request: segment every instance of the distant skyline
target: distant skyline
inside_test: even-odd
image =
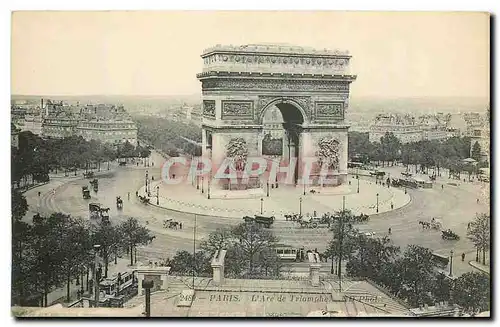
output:
[[[286,43],[320,48],[349,50],[352,56],[351,72],[359,77],[352,85],[351,92],[353,98],[370,97],[390,98],[407,97],[470,97],[489,98],[489,16],[485,13],[392,13],[370,12],[163,12],[139,12],[17,12],[12,15],[12,45],[11,94],[55,96],[120,95],[162,96],[201,94],[201,86],[195,75],[202,70],[201,54],[203,50],[216,44]]]

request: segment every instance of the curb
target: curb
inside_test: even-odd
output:
[[[481,267],[482,265],[480,266],[476,265],[474,261],[472,260],[468,262],[469,265],[474,268],[488,275],[490,275],[490,272],[486,271],[485,269]]]

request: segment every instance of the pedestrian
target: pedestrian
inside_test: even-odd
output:
[[[136,191],[136,198],[138,195],[138,191]]]
[[[479,202],[479,198],[477,198],[477,205]]]
[[[465,253],[462,253],[461,258],[462,256],[462,263],[465,259]]]
[[[38,192],[38,196],[40,197],[41,196],[41,192],[39,190]]]
[[[444,185],[442,183],[441,188],[444,189]]]
[[[130,200],[130,192],[128,192],[128,200]]]
[[[469,221],[468,226],[467,228],[470,229],[470,227],[471,223]]]
[[[391,201],[391,211],[394,207],[394,205]]]
[[[392,231],[392,230],[390,227],[388,230],[388,234],[391,235]]]
[[[182,223],[180,221],[179,226],[179,228],[182,229]]]

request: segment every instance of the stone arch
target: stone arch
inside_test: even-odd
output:
[[[310,119],[306,111],[300,103],[292,98],[282,97],[277,97],[272,100],[267,102],[261,109],[259,115],[257,123],[262,126],[264,118],[266,112],[270,107],[275,106],[279,109],[283,117],[284,122],[290,121],[291,116],[289,112],[288,113],[283,105],[287,105],[294,108],[295,114],[300,112],[302,123],[309,123]]]

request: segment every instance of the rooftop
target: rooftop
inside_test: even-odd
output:
[[[211,53],[224,52],[232,52],[255,53],[289,54],[310,55],[337,56],[350,57],[349,52],[347,51],[323,49],[316,49],[311,47],[307,47],[282,43],[263,43],[259,44],[235,45],[221,45],[219,44],[213,47],[204,50],[202,56],[203,58]]]

